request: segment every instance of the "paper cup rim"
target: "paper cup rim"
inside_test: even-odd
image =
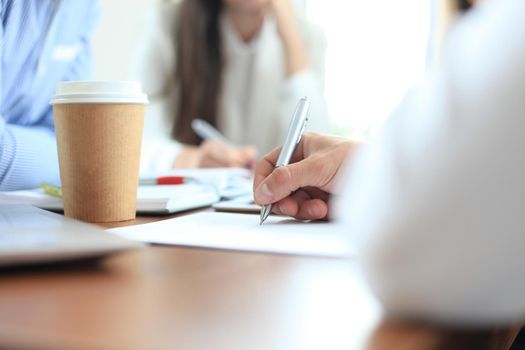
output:
[[[141,83],[138,81],[112,80],[86,80],[82,81],[64,81],[57,84],[56,94],[51,98],[50,105],[61,104],[73,104],[90,103],[119,104],[123,103],[142,104],[148,104],[148,97],[142,90]]]
[[[64,95],[58,95],[53,97],[50,102],[51,105],[70,104],[138,104],[147,105],[149,102],[146,94],[142,94],[142,96],[132,95],[114,95],[92,94],[66,94]]]

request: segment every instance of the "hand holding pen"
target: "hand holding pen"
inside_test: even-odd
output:
[[[265,156],[256,165],[254,185],[254,196],[255,202],[266,207],[271,204],[271,211],[277,214],[290,216],[305,220],[327,219],[329,215],[329,198],[336,188],[335,184],[340,176],[342,165],[355,148],[357,144],[347,139],[311,133],[305,133],[295,148],[291,156],[289,165],[277,167],[279,155],[283,153],[279,147]],[[269,210],[262,213],[267,216]]]
[[[192,123],[192,127],[196,134],[200,136],[204,141],[197,149],[194,158],[197,159],[197,167],[248,167],[252,168],[258,151],[252,146],[247,146],[237,147],[218,131],[205,121],[200,119],[195,119]]]
[[[282,147],[279,151],[279,154],[273,166],[277,169],[282,167],[286,167],[290,162],[293,154],[302,137],[303,133],[307,127],[310,105],[309,100],[304,96],[299,102],[296,108],[288,129],[287,134]],[[263,204],[261,211],[260,222],[261,225],[268,217],[272,210],[272,202],[259,204]],[[287,170],[279,170],[281,173]]]

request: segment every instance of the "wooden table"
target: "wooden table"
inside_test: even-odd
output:
[[[98,264],[74,265],[4,271],[0,272],[0,348],[103,349],[382,349],[506,349],[516,331],[473,331],[445,330],[430,326],[401,324],[382,320],[380,307],[368,291],[353,261],[171,247],[152,246],[143,250],[109,258]],[[141,222],[158,218],[141,218]]]

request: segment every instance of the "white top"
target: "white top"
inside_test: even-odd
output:
[[[394,314],[450,322],[482,323],[523,320],[525,316],[525,25],[525,0],[488,0],[458,23],[450,35],[442,70],[429,75],[423,84],[409,94],[376,141],[365,148],[348,170],[349,178],[339,209],[339,217],[347,226],[350,235],[364,243],[366,266],[370,283],[388,311]]]
[[[140,82],[134,81],[64,81],[57,84],[56,93],[51,100],[51,104],[91,103],[114,104],[147,104],[148,100],[147,95],[143,93]]]
[[[325,101],[323,96],[324,84],[324,62],[326,42],[323,33],[300,15],[298,19],[299,27],[303,37],[310,63],[310,68],[291,77],[286,78],[286,63],[284,51],[275,20],[271,18],[266,19],[262,28],[253,40],[246,44],[241,39],[226,16],[222,16],[221,25],[225,63],[218,121],[218,128],[229,140],[238,145],[251,144],[257,146],[262,155],[282,143],[294,110],[301,97],[308,96],[312,103],[309,130],[330,131]],[[142,171],[163,171],[170,168],[181,146],[170,139],[176,107],[176,87],[173,83],[176,63],[174,31],[178,4],[165,1],[155,13],[148,27],[152,29],[144,41],[138,72],[145,91],[150,97],[151,105],[147,111],[142,167]]]

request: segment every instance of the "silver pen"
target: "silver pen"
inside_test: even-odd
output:
[[[307,124],[308,120],[310,106],[310,102],[307,97],[300,98],[300,100],[296,108],[288,129],[287,134],[285,139],[275,166],[277,168],[288,165],[297,145],[300,141]],[[261,208],[260,221],[260,226],[267,219],[272,209],[272,204],[265,205]]]
[[[210,139],[214,139],[219,141],[224,144],[230,147],[235,147],[231,141],[230,141],[216,129],[211,125],[205,121],[201,119],[194,119],[191,124],[193,131],[200,137],[204,140]]]

